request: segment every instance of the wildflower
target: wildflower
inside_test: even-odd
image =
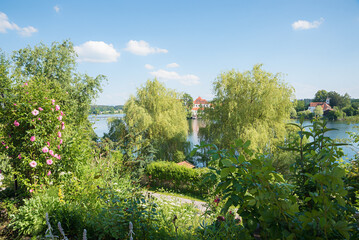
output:
[[[58,158],[58,154],[55,154],[54,157],[57,158]]]
[[[62,116],[60,116],[57,118],[60,122],[62,120]]]
[[[57,158],[59,160],[61,160],[61,156],[59,154]]]
[[[38,120],[41,120],[41,118],[38,118]]]
[[[65,125],[62,125],[61,130],[64,130],[65,129]]]
[[[43,111],[43,108],[39,107],[38,109],[39,111]]]
[[[49,152],[49,150],[46,146],[42,149],[43,153],[45,153]]]
[[[57,148],[60,149],[60,145],[58,145]]]
[[[34,137],[36,136],[32,136],[30,139],[30,141],[34,142],[36,138]]]
[[[53,99],[51,101],[53,106],[55,104],[55,100]]]
[[[14,103],[14,107],[15,106],[18,104]]]
[[[8,149],[10,147],[7,146],[4,148]]]
[[[18,123],[15,119],[14,124],[16,127],[20,125],[19,122]]]
[[[29,164],[30,166],[34,168],[35,166],[36,168],[37,164],[35,161],[31,161]]]
[[[34,116],[35,116],[39,114],[39,111],[35,109],[31,112]]]
[[[65,125],[65,123],[63,122],[61,122],[61,125]]]
[[[28,86],[28,84],[29,83],[25,82],[25,86]]]
[[[20,159],[22,158],[20,153],[18,156],[19,160]]]
[[[53,163],[54,162],[50,159],[49,158],[46,162],[48,165],[52,165]]]
[[[60,106],[58,105],[56,105],[55,108],[56,111],[60,110]]]
[[[51,171],[50,170],[47,174],[47,176],[50,176],[51,175]]]
[[[48,146],[50,146],[50,144],[51,143],[47,142]]]
[[[63,142],[63,139],[60,139],[60,144],[64,143]]]
[[[29,192],[31,193],[35,190],[32,189],[30,189]]]
[[[64,114],[62,110],[60,113],[63,117]]]
[[[53,150],[49,150],[49,154],[52,156],[54,156],[54,154]]]
[[[58,132],[58,137],[61,138],[62,134],[61,136],[61,132]]]

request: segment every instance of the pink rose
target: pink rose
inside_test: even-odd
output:
[[[60,110],[60,106],[58,105],[56,105],[55,108],[56,111]]]
[[[64,130],[65,129],[65,125],[62,125],[61,129]]]
[[[65,123],[63,122],[61,122],[61,125],[65,125]]]
[[[25,82],[25,85],[28,86],[28,84],[29,83]]]
[[[34,116],[35,116],[39,114],[39,111],[35,109],[31,112]]]
[[[16,127],[20,125],[15,119],[14,124]]]
[[[8,149],[10,147],[7,146],[4,148]]]
[[[19,160],[20,159],[22,158],[20,153],[18,156]]]
[[[43,111],[43,108],[39,107],[38,109],[39,111]]]
[[[35,161],[31,161],[29,165],[34,168],[35,166],[36,168],[37,164]]]
[[[58,154],[55,154],[54,157],[58,159]]]
[[[57,148],[60,149],[60,145],[58,145]]]
[[[32,189],[30,189],[29,192],[31,193],[35,190]]]
[[[48,146],[50,146],[50,144],[51,143],[47,142]]]
[[[60,144],[64,143],[63,142],[63,139],[60,139]]]
[[[47,174],[47,176],[50,176],[51,175],[51,171],[50,170]]]
[[[38,118],[38,120],[41,120],[41,118]]]
[[[52,165],[53,163],[54,162],[50,159],[49,158],[46,162],[48,165]]]
[[[62,120],[62,116],[60,116],[57,118],[60,122]]]
[[[61,132],[58,132],[58,136],[60,139],[62,135]]]
[[[34,142],[36,138],[34,137],[36,136],[32,136],[30,139],[30,141]]]
[[[18,104],[14,103],[14,107],[15,106]]]
[[[5,145],[5,143],[6,142],[2,141],[2,145]]]
[[[59,160],[61,160],[61,156],[59,154],[57,158]]]
[[[55,100],[53,99],[51,101],[53,106],[55,104]]]
[[[42,149],[43,153],[45,153],[49,152],[49,150],[46,146]]]
[[[52,156],[54,156],[54,154],[53,150],[49,150],[49,154]]]
[[[62,110],[60,113],[63,117],[64,114]]]

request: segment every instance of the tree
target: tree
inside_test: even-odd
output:
[[[320,106],[316,106],[314,110],[314,114],[316,118],[317,117],[323,116],[323,108]]]
[[[191,118],[192,116],[193,100],[193,99],[190,94],[184,93],[181,98],[182,103],[185,107],[186,108],[187,118]]]
[[[328,96],[328,92],[325,90],[319,90],[315,95],[315,97],[313,101],[316,102],[325,102]]]
[[[297,112],[306,110],[305,101],[303,100],[297,100],[295,105],[295,109]]]
[[[150,140],[157,152],[157,158],[161,158],[164,160],[172,160],[177,150],[183,151],[186,140],[188,129],[188,123],[186,119],[186,111],[180,100],[180,94],[179,94],[173,90],[165,88],[165,86],[157,80],[155,79],[152,81],[148,80],[145,85],[138,89],[136,97],[132,96],[126,103],[124,107],[125,117],[125,121],[128,127],[133,129],[136,133],[145,133],[142,137]]]
[[[280,74],[273,74],[262,70],[262,65],[255,65],[252,70],[242,73],[234,70],[220,74],[214,84],[214,89],[215,97],[212,103],[214,108],[206,108],[204,118],[206,121],[206,128],[200,130],[206,138],[218,146],[225,147],[229,147],[235,139],[240,138],[251,141],[254,149],[258,148],[262,149],[274,146],[279,140],[283,140],[285,133],[285,126],[286,122],[290,117],[290,111],[293,106],[291,100],[293,89],[282,81]]]

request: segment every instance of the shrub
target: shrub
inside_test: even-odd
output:
[[[146,171],[146,175],[150,180],[150,184],[154,184],[156,186],[162,186],[177,190],[184,191],[201,194],[208,193],[208,191],[214,184],[202,182],[204,175],[210,171],[208,168],[198,168],[192,169],[172,162],[160,161],[156,161],[158,162],[153,162],[147,166]]]

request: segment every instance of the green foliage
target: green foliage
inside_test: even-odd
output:
[[[314,115],[315,117],[319,117],[323,116],[323,108],[320,106],[316,106],[316,108],[314,110]]]
[[[32,188],[33,190],[43,184],[48,184],[51,176],[57,169],[56,164],[61,158],[63,150],[63,136],[65,131],[65,123],[67,116],[60,109],[62,103],[52,98],[50,91],[46,87],[47,85],[43,79],[33,79],[23,84],[19,83],[12,86],[7,95],[0,100],[4,103],[0,116],[1,122],[5,124],[0,127],[0,138],[2,142],[0,148],[9,158],[10,171],[6,174],[15,176],[17,181],[24,185],[29,189]],[[47,162],[51,160],[51,163]]]
[[[305,131],[305,127],[300,124],[291,124],[299,129],[300,143],[294,142],[285,149],[296,152],[300,155],[290,169],[292,177],[289,182],[276,172],[272,166],[272,161],[268,155],[255,154],[249,148],[250,143],[237,140],[234,146],[228,150],[214,150],[212,157],[214,163],[219,164],[216,173],[221,177],[221,181],[217,186],[216,192],[222,195],[225,202],[222,212],[226,213],[231,206],[238,207],[237,213],[242,217],[243,231],[248,234],[258,233],[262,239],[314,239],[318,238],[331,239],[348,239],[356,234],[357,228],[355,221],[353,208],[346,197],[347,193],[345,184],[343,180],[346,171],[339,165],[338,160],[343,156],[343,152],[334,141],[324,135],[333,129],[327,129],[325,122],[314,121],[310,131]],[[303,141],[305,137],[314,139],[307,143]]]
[[[109,113],[107,114],[121,113],[123,108],[123,105],[110,106],[106,105],[91,105],[91,107],[89,113],[92,114],[104,114]]]
[[[188,128],[188,124],[186,118],[186,113],[185,109],[179,100],[180,95],[173,90],[166,89],[164,85],[156,79],[152,81],[148,80],[144,86],[138,89],[136,97],[131,97],[126,103],[124,107],[125,117],[125,121],[128,128],[133,129],[135,135],[142,133],[141,135],[143,139],[148,139],[157,151],[156,156],[160,159],[164,159],[173,160],[173,156],[176,151],[179,150],[183,151],[184,149]]]
[[[184,93],[181,98],[182,103],[186,110],[186,114],[187,118],[191,118],[192,116],[193,100],[193,99],[190,94]]]
[[[311,119],[312,119],[314,115],[310,110],[307,110],[303,111],[297,113],[298,118]]]
[[[255,65],[252,70],[242,73],[233,70],[220,75],[214,83],[214,89],[215,97],[212,103],[214,108],[206,108],[204,118],[206,121],[206,127],[203,131],[203,133],[209,141],[221,147],[228,147],[233,143],[233,139],[240,138],[251,141],[253,149],[262,149],[274,147],[278,141],[283,140],[285,133],[285,123],[290,117],[290,110],[293,105],[291,101],[292,93],[292,88],[288,87],[281,79],[280,74],[273,74],[262,70],[261,65]]]
[[[304,100],[298,100],[296,101],[295,102],[295,108],[296,112],[304,111],[308,108]]]
[[[320,90],[316,92],[315,97],[313,100],[313,102],[325,102],[328,97],[328,92],[325,90]]]
[[[149,184],[156,186],[161,186],[169,188],[186,192],[198,193],[203,194],[208,193],[214,183],[206,183],[202,182],[204,175],[209,172],[209,168],[192,169],[172,162],[159,161],[153,162],[147,166],[146,170],[146,174],[149,179]]]

